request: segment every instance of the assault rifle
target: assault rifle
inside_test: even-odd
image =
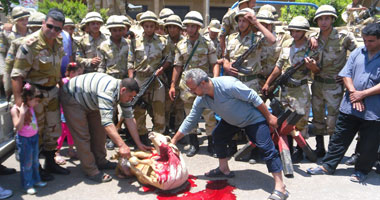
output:
[[[156,73],[163,65],[166,61],[168,57],[169,56],[165,56],[165,57],[161,59],[160,63],[157,65],[156,69],[153,73],[151,77],[150,77],[146,80],[145,80],[140,88],[140,90],[138,94],[134,97],[130,104],[131,104],[132,107],[135,107],[135,105],[138,105],[143,103],[142,97],[145,93],[146,91],[154,81],[157,77]]]
[[[256,43],[251,45],[248,50],[247,50],[241,55],[240,55],[232,65],[232,67],[236,68],[240,72],[244,74],[250,74],[252,71],[241,66],[246,59],[259,45],[262,41],[263,40],[262,38]]]
[[[297,63],[293,66],[287,69],[282,75],[278,76],[275,80],[270,86],[267,91],[267,93],[268,95],[263,94],[265,99],[273,99],[273,98],[276,92],[277,93],[279,85],[281,87],[285,85],[286,83],[290,81],[295,82],[295,84],[301,84],[296,82],[298,81],[292,79],[291,76],[305,64],[305,60],[303,58],[303,60]],[[312,58],[316,57],[319,53],[320,52],[316,51],[313,53],[308,57]]]
[[[377,5],[379,1],[380,0],[375,0],[377,1],[374,1],[370,7],[368,9],[363,16],[363,18],[364,20],[370,17],[371,17],[375,16],[378,11],[376,5],[377,7]]]

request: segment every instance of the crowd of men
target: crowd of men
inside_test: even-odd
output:
[[[379,135],[376,131],[380,126],[379,95],[380,67],[380,24],[371,23],[362,31],[365,47],[358,47],[352,33],[334,28],[334,21],[338,18],[336,9],[329,5],[320,5],[313,19],[319,28],[319,32],[311,32],[309,21],[303,16],[294,17],[283,30],[276,32],[277,11],[272,5],[265,5],[254,11],[256,0],[240,0],[237,6],[226,13],[221,23],[215,19],[211,20],[208,27],[204,27],[204,20],[201,13],[194,11],[187,13],[183,20],[170,9],[164,7],[158,16],[150,10],[139,14],[135,18],[112,15],[105,21],[98,12],[89,12],[79,25],[75,25],[71,19],[65,18],[61,11],[53,9],[47,15],[16,6],[11,13],[13,25],[4,24],[0,39],[0,72],[5,91],[2,95],[14,100],[15,104],[21,104],[20,92],[24,81],[32,84],[42,91],[43,96],[35,110],[38,119],[41,150],[46,159],[45,166],[40,170],[43,180],[54,179],[49,173],[70,174],[68,170],[56,164],[54,160],[57,140],[61,133],[59,106],[61,102],[68,125],[73,137],[83,171],[90,179],[100,182],[110,181],[110,176],[100,171],[115,167],[114,163],[107,161],[105,148],[106,134],[110,139],[107,147],[117,146],[122,156],[130,156],[130,149],[121,138],[118,132],[123,121],[138,148],[149,151],[148,130],[146,126],[146,115],[151,115],[153,131],[167,134],[177,131],[185,117],[191,113],[194,102],[201,92],[194,91],[210,87],[199,82],[191,88],[185,77],[187,70],[202,69],[209,77],[228,76],[234,77],[265,99],[270,93],[269,87],[278,76],[301,61],[306,62],[281,88],[280,100],[283,105],[304,116],[296,125],[294,133],[309,138],[309,113],[311,107],[313,115],[312,123],[316,141],[316,155],[324,158],[324,165],[307,170],[312,174],[322,174],[333,173],[356,134],[360,131],[360,138],[356,149],[354,181],[363,181],[365,176],[371,169],[378,157]],[[231,157],[237,150],[236,136],[226,142],[227,152],[215,151],[214,129],[218,122],[212,109],[206,106],[201,115],[205,121],[209,154],[219,158]],[[77,62],[84,70],[84,74],[73,79],[63,87],[61,79],[69,62]],[[183,142],[189,144],[186,155],[190,157],[196,155],[199,150],[198,129],[187,130],[187,138]],[[286,199],[288,195],[282,183],[281,174],[274,173],[276,188],[273,199]],[[128,104],[153,74],[157,76],[133,109]],[[252,45],[256,45],[254,51],[246,57],[240,66],[233,65]],[[293,162],[300,162],[303,158],[303,151],[298,145],[292,156]],[[324,135],[330,135],[331,141],[326,155]],[[347,54],[364,55],[361,61],[350,55],[347,63]],[[228,177],[231,173],[220,170],[208,173],[223,173]],[[358,73],[366,74],[358,80]],[[123,111],[119,119],[118,110]],[[350,136],[344,135],[349,130]],[[362,88],[356,88],[359,83]]]

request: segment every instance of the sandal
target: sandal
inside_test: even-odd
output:
[[[99,170],[111,170],[116,168],[117,164],[118,163],[107,161],[107,163],[103,165],[98,166]]]
[[[56,163],[56,164],[61,165],[65,165],[66,163],[66,161],[63,156],[59,155],[61,154],[56,154],[54,158],[54,159]]]
[[[203,174],[207,177],[220,177],[233,178],[235,176],[234,172],[231,171],[229,174],[224,174],[219,168],[218,166],[218,168],[211,170],[207,173]]]
[[[99,172],[98,174],[91,176],[87,176],[87,178],[91,180],[99,183],[103,183],[108,182],[112,180],[112,177],[110,175],[103,172]]]
[[[359,171],[354,171],[354,172],[350,177],[350,181],[354,182],[361,183],[367,178],[367,177],[368,176],[363,173]]]
[[[287,189],[285,193],[283,193],[277,190],[274,190],[270,196],[269,195],[268,200],[286,200],[289,196],[289,191],[288,193]]]
[[[324,175],[329,173],[325,171],[324,171],[322,167],[320,166],[314,168],[310,168],[306,170],[308,174],[315,175]]]

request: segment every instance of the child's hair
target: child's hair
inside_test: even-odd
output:
[[[34,98],[40,98],[41,96],[42,95],[38,94],[39,92],[37,88],[29,83],[26,83],[23,87],[21,94],[22,99],[24,104],[27,104],[28,100],[30,100]],[[24,118],[25,121],[24,122],[25,125],[29,125],[32,120],[32,116],[30,112],[27,112]]]
[[[67,77],[69,76],[71,71],[75,72],[76,71],[81,67],[75,62],[70,62],[66,68],[65,76]]]

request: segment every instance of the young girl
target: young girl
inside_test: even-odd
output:
[[[14,105],[11,110],[11,113],[14,126],[17,131],[16,141],[19,152],[20,169],[21,181],[23,187],[28,194],[35,194],[36,192],[33,186],[42,187],[46,186],[46,182],[42,182],[40,178],[39,170],[38,149],[38,141],[39,141],[37,121],[33,107],[37,105],[38,101],[38,97],[35,96],[39,93],[38,92],[35,87],[27,83],[23,87],[21,95],[22,97],[22,102],[21,106]]]
[[[60,165],[62,165],[66,163],[65,159],[60,155],[60,150],[62,146],[65,139],[66,138],[67,138],[67,142],[69,146],[68,156],[71,158],[76,158],[76,154],[73,147],[74,143],[73,144],[73,139],[66,124],[62,108],[61,106],[61,121],[62,133],[61,135],[57,141],[58,145],[57,144],[57,149],[55,157],[55,162]],[[79,75],[83,73],[83,69],[76,64],[78,63],[72,62],[71,61],[66,69],[66,74],[65,72],[66,77],[61,80],[65,84],[72,78]]]

